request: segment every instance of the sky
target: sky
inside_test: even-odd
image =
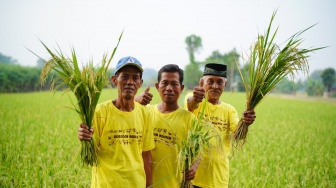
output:
[[[0,53],[16,59],[21,66],[35,66],[38,59],[30,50],[45,59],[49,57],[40,40],[52,49],[61,49],[65,54],[70,55],[72,46],[76,51],[77,55],[82,64],[92,60],[95,64],[99,63],[105,53],[110,54],[116,45],[120,33],[124,31],[119,47],[110,66],[114,66],[119,59],[125,56],[134,56],[142,63],[144,68],[152,68],[157,70],[164,65],[172,63],[177,64],[184,69],[190,60],[186,50],[185,38],[193,34],[201,37],[203,46],[200,52],[194,55],[197,61],[204,61],[215,49],[224,54],[235,48],[237,52],[245,57],[249,54],[248,50],[259,34],[263,34],[268,25],[273,12],[278,10],[274,21],[274,28],[279,28],[276,38],[276,42],[281,45],[293,34],[312,25],[317,24],[301,36],[304,40],[302,44],[304,48],[328,46],[330,47],[313,53],[309,59],[310,71],[321,70],[330,67],[336,69],[336,64],[333,56],[336,52],[336,1],[331,0],[203,0],[96,0],[0,0]]]

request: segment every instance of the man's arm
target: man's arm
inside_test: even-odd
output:
[[[193,90],[193,96],[192,96],[187,99],[187,103],[188,109],[191,113],[192,112],[196,109],[197,109],[199,105],[205,97],[205,89],[203,87],[203,78],[200,78],[199,86],[195,86]]]
[[[196,101],[195,98],[192,96],[190,96],[187,100],[188,111],[192,112],[196,109],[198,108],[200,102],[198,102],[196,98]]]
[[[146,187],[150,187],[148,186],[152,185],[152,156],[150,151],[143,151],[142,154],[143,159],[144,163],[144,167],[146,175]]]

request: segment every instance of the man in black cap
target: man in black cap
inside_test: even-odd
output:
[[[185,108],[192,112],[197,116],[201,115],[203,103],[206,103],[204,111],[204,118],[213,123],[214,126],[220,135],[221,137],[223,147],[222,151],[217,148],[211,151],[211,156],[207,155],[203,156],[195,177],[193,181],[194,187],[228,187],[229,179],[229,159],[228,157],[230,153],[230,136],[235,129],[239,121],[238,113],[235,108],[229,104],[220,101],[220,98],[225,88],[227,79],[226,78],[226,65],[220,64],[206,64],[204,70],[203,78],[200,78],[199,86],[194,87],[193,92],[186,95],[185,100]],[[253,123],[256,117],[254,110],[243,112],[243,120],[249,125]],[[205,100],[206,93],[209,97]]]

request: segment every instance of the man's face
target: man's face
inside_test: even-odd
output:
[[[179,76],[178,72],[164,72],[161,74],[161,78],[160,82],[155,84],[156,88],[158,91],[162,100],[163,101],[168,104],[177,103],[180,95],[184,88],[184,85],[180,84],[179,80]]]
[[[137,92],[137,91],[141,86],[143,82],[141,78],[141,73],[139,69],[133,66],[125,66],[114,76],[112,76],[112,81],[115,86],[117,86],[118,90],[118,96],[121,96],[123,99],[128,100],[133,100]]]
[[[226,82],[226,78],[218,76],[208,75],[203,77],[204,81],[203,83],[203,87],[208,95],[208,100],[211,102],[217,102],[219,99],[222,93],[225,88]]]

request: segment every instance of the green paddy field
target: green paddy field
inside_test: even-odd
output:
[[[292,98],[285,98],[271,95],[266,97],[256,109],[257,117],[256,122],[249,128],[248,141],[243,150],[234,149],[231,157],[230,182],[230,187],[239,188],[307,187],[312,188],[328,187],[332,188],[336,187],[336,102],[319,100],[304,100]],[[80,143],[77,138],[77,131],[80,121],[76,113],[67,107],[71,107],[68,96],[60,92],[39,92],[35,93],[13,94],[0,94],[0,187],[89,187],[91,179],[91,169],[81,164],[79,156]],[[222,100],[235,106],[238,112],[242,112],[245,106],[245,95],[241,93],[226,93],[222,96]],[[103,91],[100,101],[105,101],[116,97],[116,91],[110,89]],[[158,95],[152,87],[151,90],[155,95],[152,103],[156,103],[160,100]],[[182,99],[186,93],[182,94],[180,102],[182,105]]]

